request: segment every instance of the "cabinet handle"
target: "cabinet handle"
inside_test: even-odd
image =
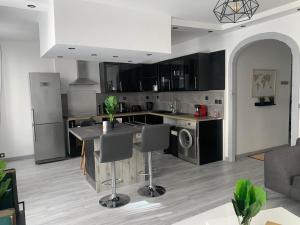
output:
[[[195,81],[194,88],[197,89],[197,77],[195,75]]]
[[[143,91],[143,88],[141,80],[139,84],[140,84],[140,91]]]
[[[120,81],[120,89],[121,93],[123,90],[122,85],[122,81]]]
[[[35,125],[34,110],[32,107],[32,121],[33,133],[33,137],[35,143],[36,141],[36,136]]]
[[[171,80],[169,80],[169,92],[171,89]]]

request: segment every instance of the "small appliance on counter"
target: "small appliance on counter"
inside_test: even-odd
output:
[[[206,117],[208,114],[208,110],[206,105],[195,105],[196,112],[194,114],[195,117]]]
[[[153,109],[154,103],[152,102],[146,102],[146,110],[148,111],[152,111]]]

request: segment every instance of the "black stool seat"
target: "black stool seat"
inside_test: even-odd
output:
[[[161,125],[148,125],[143,127],[142,132],[142,144],[136,149],[142,152],[147,152],[148,154],[148,169],[149,181],[149,185],[147,185],[139,189],[138,192],[141,195],[147,197],[158,197],[164,194],[166,191],[164,187],[156,185],[153,185],[153,181],[152,158],[152,152],[155,151],[167,149],[169,146],[169,135],[170,129],[169,125],[163,124],[159,124]]]
[[[112,177],[111,178],[112,194],[104,197],[100,199],[99,204],[105,207],[111,208],[115,208],[123,206],[130,202],[129,196],[121,194],[116,194],[116,173],[115,162],[118,161],[127,159],[132,157],[133,138],[133,134],[130,132],[120,132],[116,133],[110,133],[102,135],[100,139],[100,151],[95,154],[99,154],[99,163],[111,163],[111,173]]]

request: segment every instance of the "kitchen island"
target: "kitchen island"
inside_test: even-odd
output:
[[[102,125],[96,125],[94,126],[82,127],[70,128],[69,131],[71,133],[77,138],[83,142],[85,147],[85,154],[86,166],[87,170],[86,177],[88,181],[94,189],[98,192],[105,190],[112,188],[108,185],[104,182],[111,179],[111,163],[99,163],[99,154],[95,154],[96,151],[101,153],[100,144],[100,139],[103,134],[104,136]],[[133,148],[133,156],[129,159],[116,162],[116,170],[117,178],[122,180],[119,186],[124,186],[130,184],[137,183],[145,180],[145,177],[140,175],[139,171],[145,170],[145,155],[138,151]],[[137,143],[140,142],[140,134],[142,129],[142,125],[117,124],[113,130],[107,132],[110,133],[116,133],[124,131],[133,133],[133,143]]]

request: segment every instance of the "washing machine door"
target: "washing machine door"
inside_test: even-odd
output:
[[[189,130],[185,129],[181,129],[179,132],[178,136],[180,147],[187,150],[191,148],[193,144],[193,138]]]

